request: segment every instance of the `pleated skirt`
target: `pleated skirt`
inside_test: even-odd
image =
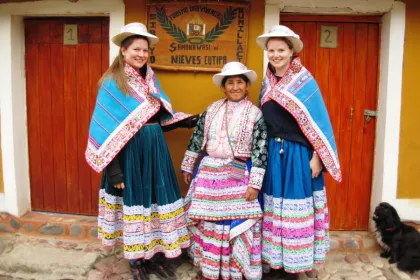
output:
[[[322,173],[316,178],[312,180],[310,162],[313,152],[303,145],[285,140],[270,138],[268,151],[269,159],[263,187],[264,203],[262,259],[264,263],[274,269],[284,268],[287,272],[296,273],[311,270],[314,263],[323,263],[329,250],[329,221],[326,194],[324,183],[324,177]],[[283,154],[279,153],[282,148]]]
[[[242,180],[231,178],[230,174],[231,168],[230,159],[220,159],[208,155],[203,158],[198,167],[188,193],[185,200],[186,206],[188,226],[191,238],[191,247],[189,251],[194,265],[200,269],[204,278],[215,280],[221,279],[225,280],[234,279],[260,280],[262,276],[261,255],[261,221],[262,213],[260,200],[246,201],[245,196],[248,185],[251,160],[247,161],[248,170]]]
[[[155,254],[160,252],[170,259],[181,255],[181,249],[189,247],[190,243],[180,190],[167,145],[160,124],[147,124],[141,128],[118,154],[119,160],[125,179],[125,190],[116,189],[108,180],[105,169],[102,179],[99,198],[98,235],[104,246],[113,246],[117,244],[122,244],[124,249],[124,258],[129,259],[138,259],[142,258],[149,259]]]

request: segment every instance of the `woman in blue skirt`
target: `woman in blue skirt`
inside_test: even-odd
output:
[[[336,181],[341,181],[341,172],[331,123],[318,86],[312,75],[301,63],[297,54],[303,49],[303,44],[298,35],[284,25],[273,26],[269,32],[258,37],[257,42],[267,53],[269,62],[260,95],[260,104],[266,124],[269,139],[268,154],[268,164],[263,186],[264,200],[263,239],[262,261],[273,269],[283,269],[288,274],[287,279],[297,279],[297,273],[312,270],[313,263],[323,263],[329,248],[329,222],[323,170],[328,171]]]
[[[120,49],[118,56],[99,81],[99,91],[90,126],[88,144],[86,152],[86,160],[93,169],[98,172],[104,170],[99,197],[98,235],[104,246],[110,247],[119,243],[123,245],[125,258],[130,260],[134,280],[149,279],[148,274],[153,273],[164,279],[174,278],[175,274],[165,262],[165,258],[175,258],[181,254],[181,249],[190,245],[181,195],[163,131],[179,127],[194,127],[198,117],[172,111],[169,99],[162,90],[153,71],[147,64],[149,49],[158,42],[158,38],[148,32],[142,23],[132,23],[123,27],[120,33],[111,39]]]

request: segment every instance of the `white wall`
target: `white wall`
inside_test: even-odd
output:
[[[4,190],[5,198],[5,208],[12,213],[24,212],[28,210],[30,202],[29,189],[29,177],[24,175],[28,174],[28,165],[25,159],[27,156],[27,139],[19,136],[26,135],[26,125],[25,108],[26,101],[24,77],[24,50],[23,23],[20,17],[10,15],[0,16],[2,31],[0,37],[2,42],[0,52],[4,54],[3,64],[0,70],[0,80],[1,84],[5,84],[6,88],[1,93],[1,118],[3,164]],[[20,201],[20,206],[15,202]],[[3,31],[9,31],[7,34]],[[12,188],[9,186],[17,186]],[[20,112],[20,114],[13,113]]]
[[[5,207],[4,194],[5,193],[0,193],[0,212],[4,212],[6,211]]]
[[[382,22],[382,29],[380,66],[381,70],[379,80],[379,113],[376,132],[376,150],[374,162],[375,162],[371,211],[379,202],[386,201],[393,205],[397,210],[402,219],[409,220],[420,221],[420,209],[418,199],[397,199],[398,168],[399,158],[400,123],[402,91],[402,77],[404,52],[405,20],[405,4],[401,2],[395,2],[391,11],[384,15]]]
[[[23,19],[27,16],[41,17],[52,16],[110,16],[110,38],[118,33],[120,28],[125,22],[125,7],[122,0],[85,0],[74,3],[64,0],[56,0],[54,1],[43,1],[5,4],[0,4],[0,52],[2,56],[2,63],[0,69],[0,83],[3,88],[0,92],[1,124],[1,144],[3,155],[4,197],[0,197],[0,211],[4,210],[14,215],[19,216],[30,210],[30,193],[28,155],[28,141],[26,117],[26,99],[24,33]],[[118,48],[110,42],[110,62],[118,53]]]

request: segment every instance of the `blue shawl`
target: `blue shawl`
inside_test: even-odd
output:
[[[160,125],[165,126],[170,125],[190,117],[190,115],[173,111],[170,101],[161,88],[152,69],[147,65],[147,73],[144,80],[135,69],[126,64],[125,69],[130,90],[129,94],[125,94],[119,90],[115,81],[111,78],[104,82],[99,89],[95,107],[90,124],[89,132],[88,143],[85,153],[85,157],[88,163],[95,171],[100,172],[106,167],[125,145],[140,129],[143,125],[163,107],[167,113],[160,120]]]
[[[321,159],[326,169],[336,181],[341,182],[342,178],[336,145],[332,127],[320,90],[315,80],[312,75],[301,63],[299,58],[295,58],[281,80],[277,82],[277,78],[268,68],[264,79],[260,95],[260,106],[263,106],[268,100],[273,100],[288,111],[296,120],[305,136],[310,142]]]

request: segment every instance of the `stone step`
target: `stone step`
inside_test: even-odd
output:
[[[18,218],[9,214],[1,213],[0,216],[0,232],[14,232],[31,236],[40,236],[61,237],[71,239],[79,239],[83,240],[87,239],[92,240],[97,240],[97,216],[90,216],[72,215],[51,213],[29,212],[28,213]]]
[[[85,216],[50,213],[30,212],[19,218],[6,214],[0,214],[0,231],[11,232],[15,232],[26,235],[41,236],[46,236],[71,239],[82,239],[97,240],[97,218],[92,216]],[[379,250],[374,233],[366,231],[330,231],[331,247],[332,251],[356,252],[375,251]]]
[[[330,245],[332,251],[355,252],[372,252],[380,250],[380,246],[377,243],[375,234],[373,232],[365,231],[330,231]]]
[[[99,242],[94,242],[87,240],[69,240],[62,237],[28,236],[24,234],[0,232],[0,279],[17,279],[50,280],[64,279],[73,280],[84,280],[88,279],[87,275],[94,265],[107,254]]]

